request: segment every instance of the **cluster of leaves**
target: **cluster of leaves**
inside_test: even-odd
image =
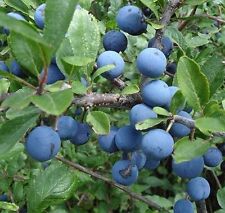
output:
[[[107,212],[114,211],[125,212],[130,211],[140,213],[152,212],[147,205],[137,201],[133,202],[130,197],[100,181],[91,179],[88,175],[77,172],[73,172],[55,160],[52,161],[50,166],[44,169],[42,164],[30,160],[24,152],[24,147],[22,143],[27,132],[47,117],[51,123],[52,117],[62,115],[66,110],[69,115],[74,113],[76,106],[71,106],[74,96],[79,97],[93,91],[101,93],[110,92],[121,94],[131,94],[139,92],[140,75],[136,71],[135,64],[136,56],[143,48],[147,47],[148,40],[154,36],[155,30],[164,27],[159,24],[159,18],[167,2],[162,0],[154,1],[141,0],[134,3],[142,8],[148,7],[154,12],[148,19],[149,24],[147,33],[137,37],[127,35],[128,41],[128,47],[123,55],[127,62],[123,79],[128,86],[122,91],[109,84],[100,74],[110,69],[110,65],[92,73],[96,58],[99,52],[103,50],[101,39],[102,35],[109,29],[116,29],[115,17],[119,8],[128,2],[121,0],[100,1],[84,0],[48,0],[45,15],[46,21],[44,31],[40,31],[34,25],[33,16],[35,8],[45,1],[37,0],[0,0],[0,27],[7,27],[10,31],[10,36],[0,35],[0,43],[7,41],[8,45],[0,49],[0,58],[8,63],[15,58],[29,77],[22,79],[6,72],[0,71],[0,90],[0,94],[11,93],[9,97],[1,103],[0,126],[0,192],[8,194],[10,198],[15,204],[0,202],[0,206],[7,212],[16,211],[20,208],[27,207],[30,212],[40,212],[46,209],[50,212]],[[178,85],[181,91],[177,93],[173,99],[170,111],[175,114],[176,110],[187,102],[193,109],[195,113],[197,132],[197,139],[191,144],[187,137],[175,143],[174,158],[179,162],[184,161],[203,154],[211,144],[224,142],[221,138],[208,139],[212,132],[225,132],[225,116],[224,66],[222,62],[225,54],[223,46],[225,42],[225,29],[222,24],[216,25],[214,20],[209,19],[201,14],[218,15],[218,9],[223,14],[225,4],[219,1],[211,1],[203,0],[199,1],[187,0],[172,19],[171,23],[164,34],[171,38],[176,46],[175,50],[169,60],[178,62],[177,72],[174,78],[163,77],[169,84]],[[140,193],[166,208],[172,207],[175,195],[175,199],[182,197],[184,183],[178,181],[168,168],[169,162],[165,162],[155,172],[143,171],[137,183],[130,188],[134,191]],[[117,159],[117,155],[111,156],[100,152],[94,135],[86,146],[77,147],[65,142],[61,154],[67,158],[97,170],[102,173],[108,175],[112,164]],[[85,117],[87,122],[91,124],[96,134],[105,134],[109,132],[110,124],[120,126],[128,123],[128,115],[126,111],[118,109],[100,109],[94,106]],[[65,89],[65,82],[58,82],[53,85],[45,86],[45,91],[42,96],[36,95],[36,89],[39,84],[39,76],[42,69],[48,67],[53,56],[56,56],[57,64],[67,78],[66,82],[71,88]],[[149,120],[137,126],[138,129],[146,129],[162,122],[166,122],[171,114],[159,108],[154,110],[161,116],[159,120]],[[9,11],[19,11],[25,16],[28,23],[15,20],[5,15]],[[219,206],[225,209],[223,201],[225,196],[223,188],[217,194]],[[183,20],[189,24],[181,31],[177,30],[177,26]],[[84,87],[81,82],[82,75],[86,77],[89,87]],[[197,7],[196,16],[188,17],[194,7]],[[223,186],[223,174],[215,167],[215,171],[220,177]],[[215,187],[211,196],[215,195],[217,186],[212,182]],[[218,204],[211,200],[214,207],[218,209]],[[81,9],[74,9],[79,2]],[[76,119],[83,120],[83,114]]]

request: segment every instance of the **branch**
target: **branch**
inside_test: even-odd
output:
[[[120,89],[122,89],[126,87],[126,83],[119,78],[116,78],[111,81],[114,85]]]
[[[162,210],[167,211],[154,202],[147,198],[139,194],[133,192],[128,189],[128,188],[116,183],[110,179],[99,174],[90,170],[90,169],[84,167],[78,164],[72,162],[64,158],[57,156],[56,159],[67,165],[68,165],[74,169],[78,170],[89,175],[93,177],[101,180],[113,187],[115,187],[125,192],[130,196],[135,199],[141,201],[145,203],[150,207],[158,210]]]
[[[166,8],[160,21],[160,25],[163,25],[163,28],[161,29],[156,30],[155,38],[155,44],[153,46],[157,48],[161,49],[161,40],[162,38],[166,27],[169,23],[171,18],[175,12],[179,7],[183,1],[184,0],[170,0]]]
[[[92,94],[88,94],[82,97],[75,98],[72,103],[78,106],[91,107],[97,106],[100,107],[121,108],[130,108],[135,105],[142,102],[141,98],[139,94],[135,94],[126,96],[127,95],[113,94],[106,94],[90,93]]]
[[[43,93],[44,87],[47,80],[48,74],[48,68],[46,65],[44,68],[43,77],[42,75],[39,79],[39,85],[37,89],[37,94],[40,95]]]
[[[207,213],[207,210],[205,200],[201,200],[201,201],[196,202],[197,212],[198,213]]]

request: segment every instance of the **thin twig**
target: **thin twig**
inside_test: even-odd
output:
[[[37,94],[40,95],[43,93],[44,87],[47,80],[48,72],[48,68],[46,65],[44,68],[43,77],[42,75],[39,79],[39,85],[37,89]]]
[[[57,156],[56,159],[73,168],[89,175],[93,177],[101,180],[113,187],[115,187],[125,192],[130,196],[135,199],[141,201],[145,203],[150,207],[159,210],[163,211],[161,210],[167,211],[153,201],[139,194],[135,193],[128,189],[128,188],[116,183],[110,179],[99,174],[90,170],[90,169],[84,167],[76,163],[70,161],[64,158]]]
[[[116,78],[111,81],[114,85],[120,89],[122,89],[126,87],[126,83],[122,80],[120,78]]]
[[[155,39],[156,37],[155,42],[153,46],[157,48],[161,49],[161,40],[162,38],[166,27],[170,22],[171,17],[172,17],[175,12],[179,7],[183,1],[184,0],[170,0],[164,12],[160,21],[160,25],[164,26],[163,27],[163,28],[156,30]]]
[[[212,173],[217,184],[219,189],[223,188],[222,187],[222,186],[216,174],[215,175],[215,171],[211,170],[211,174]]]
[[[188,22],[189,21],[185,20],[181,22],[178,27],[178,30],[181,31],[185,28],[188,23]],[[196,5],[191,12],[189,16],[190,17],[191,17],[196,13],[198,5]]]

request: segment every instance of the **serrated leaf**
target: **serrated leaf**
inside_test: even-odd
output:
[[[30,72],[37,77],[38,77],[42,69],[45,65],[49,64],[51,56],[51,55],[48,48],[46,48],[41,44],[33,41],[24,37],[21,37],[18,33],[12,32],[10,35],[10,40],[9,45],[10,43],[11,50],[14,56],[19,63]]]
[[[70,105],[72,102],[73,98],[73,94],[71,89],[67,89],[67,90],[60,91],[52,93],[47,93],[40,96],[37,95],[32,97],[32,99],[31,99],[33,104],[45,112],[49,114],[58,116],[62,114]]]
[[[178,111],[182,111],[180,110],[184,109],[185,105],[186,102],[184,97],[180,90],[176,92],[172,99],[170,106],[170,111],[174,114],[178,113],[176,112]]]
[[[116,67],[114,66],[116,65],[111,64],[109,65],[107,65],[97,69],[93,75],[92,78],[93,82],[95,79],[95,78],[108,71]]]
[[[99,49],[100,41],[100,35],[99,26],[95,17],[90,14],[89,13],[89,12],[81,8],[80,9],[76,9],[71,23],[68,32],[68,38],[70,42],[72,48],[73,54],[74,57],[78,57],[78,59],[83,58],[93,59],[92,60],[92,62],[94,62],[96,58]]]
[[[156,118],[152,119],[147,119],[143,121],[139,122],[135,125],[136,130],[145,130],[155,126],[167,120],[166,118]]]
[[[78,187],[79,181],[76,177],[66,166],[59,164],[53,164],[48,167],[41,173],[30,182],[28,190],[28,198],[27,202],[28,206],[28,212],[32,212],[37,213],[42,212],[51,205],[54,205],[62,203],[68,199],[75,191]]]
[[[225,209],[225,201],[224,203],[225,197],[225,187],[223,188],[218,190],[217,195],[217,200],[221,208]]]
[[[179,88],[180,88],[182,93],[186,99],[189,106],[193,108],[194,110],[198,111],[202,111],[202,108],[206,105],[209,100],[209,85],[208,81],[206,77],[201,71],[199,65],[193,60],[185,56],[184,56],[182,57],[181,57],[178,63],[177,70],[177,74],[176,72]]]
[[[1,106],[5,108],[9,108],[7,107],[13,108],[18,110],[22,109],[26,107],[30,104],[31,100],[31,96],[32,98],[33,94],[35,92],[28,88],[22,88],[24,89],[20,89],[13,94],[6,98],[3,102]]]
[[[160,107],[155,107],[154,106],[153,111],[159,115],[165,116],[169,116],[172,114],[165,109]]]
[[[103,135],[108,134],[110,130],[110,121],[108,115],[106,113],[99,111],[93,111],[89,112],[86,119],[87,123],[89,123],[92,127],[96,134]]]
[[[36,121],[38,117],[38,115],[37,114],[33,114],[31,115],[18,117],[14,119],[6,121],[0,126],[0,156],[5,154],[11,150],[15,145],[17,142],[21,140],[21,139],[29,129],[36,125]]]
[[[132,84],[127,86],[122,90],[121,94],[124,95],[134,94],[139,92],[140,91],[140,87],[139,89],[138,85],[134,84]]]
[[[7,93],[8,89],[9,89],[10,83],[8,80],[9,79],[0,79],[0,94]]]
[[[198,129],[204,133],[205,132],[225,132],[225,116],[223,117],[205,117],[199,118],[195,120],[195,124]]]
[[[174,152],[173,156],[174,160],[178,163],[191,160],[196,157],[198,156],[202,156],[208,149],[211,145],[209,142],[204,140],[200,138],[195,139],[197,140],[190,141],[188,137],[185,137],[176,142],[174,148]]]
[[[151,10],[155,15],[158,20],[159,20],[159,15],[158,11],[159,7],[157,6],[156,2],[147,0],[141,0],[142,3],[146,6],[151,9]]]
[[[14,203],[4,202],[0,201],[0,209],[9,210],[9,211],[13,211],[17,212],[19,210],[19,206],[18,206]]]
[[[211,97],[222,84],[223,83],[225,74],[224,69],[225,67],[223,63],[222,64],[223,58],[223,57],[215,54],[214,55],[207,59],[203,66],[202,65],[202,69],[207,78],[209,82],[210,88],[210,95]]]
[[[83,95],[81,94],[86,94],[87,90],[87,86],[86,88],[80,81],[74,81],[72,84],[72,89],[73,93]]]
[[[47,0],[46,4],[45,13],[45,19],[44,36],[44,40],[50,45],[51,45],[53,53],[58,49],[60,45],[63,40],[68,29],[74,13],[75,7],[77,0],[69,0],[65,1],[59,0]]]

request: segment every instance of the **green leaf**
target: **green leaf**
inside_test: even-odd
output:
[[[1,125],[0,130],[0,156],[5,154],[13,148],[17,142],[21,140],[21,139],[29,129],[36,125],[36,121],[38,117],[38,115],[37,114],[33,114],[31,115],[18,117],[14,119],[6,121]]]
[[[26,4],[25,4],[20,0],[4,0],[5,4],[6,4],[11,7],[17,10],[18,11],[20,11],[26,14],[28,14],[29,11],[27,10],[29,9]]]
[[[29,106],[20,110],[19,110],[15,108],[9,108],[11,109],[7,110],[6,115],[7,118],[11,120],[12,119],[22,116],[26,116],[32,114],[36,114],[41,113],[41,110],[36,107],[32,105],[33,106]]]
[[[156,118],[152,119],[147,119],[143,121],[138,122],[135,126],[136,130],[145,130],[157,125],[167,120],[166,118]]]
[[[94,61],[93,60],[92,58],[85,57],[73,56],[69,56],[62,59],[69,64],[80,67],[85,66]]]
[[[71,88],[71,86],[67,84],[62,80],[60,81],[58,81],[52,84],[46,85],[45,86],[45,90],[51,92],[56,92],[62,90],[63,88],[68,86],[68,88]]]
[[[62,203],[65,201],[74,193],[78,186],[79,182],[74,173],[71,172],[66,166],[58,164],[51,165],[41,173],[29,184],[28,193],[28,198],[27,202],[28,206],[28,212],[32,212],[36,213],[42,212],[51,205],[54,205]]]
[[[156,203],[163,208],[166,208],[167,209],[172,207],[173,205],[173,204],[170,200],[163,197],[161,197],[157,195],[154,195],[150,196],[145,196],[154,202]]]
[[[178,63],[177,70],[177,74],[176,72],[179,88],[180,88],[182,93],[186,99],[189,106],[193,108],[193,109],[197,111],[201,111],[203,107],[209,100],[209,84],[206,77],[205,76],[201,71],[199,66],[196,62],[189,58],[185,56],[184,56],[182,57],[181,57]]]
[[[153,111],[159,115],[166,116],[167,116],[167,117],[171,115],[170,112],[169,113],[166,109],[159,107],[155,107],[154,106]]]
[[[198,36],[196,36],[189,39],[186,39],[188,47],[190,48],[194,48],[208,44],[209,42],[210,37],[206,36],[208,37]]]
[[[188,137],[185,137],[176,142],[174,148],[174,152],[173,157],[176,162],[177,163],[178,163],[191,160],[196,157],[199,156],[203,155],[208,149],[211,145],[208,141],[204,141],[203,139],[199,138],[195,139],[197,140],[190,141]]]
[[[218,190],[217,195],[217,200],[221,208],[225,209],[225,201],[224,203],[225,197],[225,187],[223,188]]]
[[[14,147],[12,149],[5,153],[1,154],[0,159],[2,160],[6,160],[10,159],[10,158],[15,156],[23,152],[24,150],[24,145],[20,143],[16,143]]]
[[[75,7],[77,0],[69,0],[65,1],[59,0],[47,0],[46,4],[45,13],[45,19],[44,36],[44,40],[52,47],[53,53],[58,49],[60,45],[63,40],[68,29],[74,13]]]
[[[93,82],[95,79],[95,78],[104,73],[116,67],[114,66],[116,65],[111,64],[109,65],[107,65],[97,69],[93,75],[92,78]]]
[[[70,106],[73,99],[73,94],[71,89],[67,89],[67,90],[60,91],[52,93],[46,93],[40,96],[37,95],[32,97],[32,101],[34,105],[35,105],[39,108],[45,112],[49,114],[58,116],[60,115]]]
[[[18,206],[14,203],[4,202],[0,201],[0,209],[9,210],[9,211],[13,211],[17,212],[19,210],[19,206]]]
[[[185,103],[186,103],[185,99],[181,91],[179,91],[181,90],[177,91],[173,97],[170,105],[170,109],[171,113],[176,114],[177,112],[177,111],[181,110],[185,107]]]
[[[1,12],[0,13],[0,26],[5,27],[11,31],[15,32],[19,34],[23,37],[30,39],[38,43],[44,44],[43,45],[47,48],[49,48],[49,46],[43,39],[39,33],[29,24],[24,21],[20,21],[13,18]]]
[[[22,109],[26,107],[30,104],[31,100],[31,96],[32,97],[34,92],[31,89],[27,88],[22,88],[24,89],[20,89],[13,94],[11,95],[3,101],[2,106],[2,107],[6,108],[11,107],[9,108],[19,109],[17,110]]]
[[[225,116],[221,117],[205,117],[199,118],[195,120],[195,124],[198,129],[204,133],[207,132],[225,132]]]
[[[16,59],[22,66],[28,70],[34,75],[37,77],[45,65],[49,64],[51,56],[48,48],[45,48],[42,44],[35,42],[30,39],[28,39],[25,37],[21,37],[18,33],[12,32],[10,35],[10,43],[11,50],[13,54]]]
[[[74,61],[78,61],[81,58],[86,58],[91,59],[93,63],[94,62],[96,58],[99,49],[100,43],[100,35],[99,26],[97,21],[94,16],[93,16],[87,11],[81,8],[80,9],[76,9],[73,18],[68,31],[68,38],[70,42],[73,52],[73,54],[74,58],[78,57],[78,59]]]
[[[138,85],[134,84],[132,84],[127,86],[122,90],[121,94],[124,95],[134,94],[139,92],[140,91],[140,87],[139,89]]]
[[[158,11],[159,7],[158,7],[156,2],[154,1],[145,0],[141,0],[142,3],[146,6],[151,9],[151,10],[155,15],[158,20],[159,20],[159,15]]]
[[[5,78],[1,79],[0,80],[0,94],[7,93],[10,86],[10,81],[9,83],[8,79],[3,79]]]
[[[210,95],[212,96],[216,91],[222,84],[224,80],[224,69],[225,67],[223,63],[222,64],[223,58],[223,57],[215,54],[214,55],[207,59],[203,66],[202,65],[202,69],[204,73],[208,79],[210,87]]]
[[[208,0],[197,0],[199,1],[193,0],[186,0],[184,3],[188,5],[192,5],[193,6],[197,5],[201,5]]]
[[[15,75],[8,72],[7,72],[0,70],[0,76],[4,78],[6,78],[10,80],[19,82],[19,83],[24,85],[28,85],[28,84],[24,79],[20,78]],[[30,84],[29,85],[30,87]],[[35,90],[35,87],[34,88]]]
[[[88,123],[93,126],[92,127],[95,133],[100,135],[104,135],[109,133],[110,129],[110,121],[108,115],[106,113],[99,111],[92,111],[90,112],[89,112],[86,119],[87,123]]]
[[[72,85],[72,89],[73,93],[82,95],[85,94],[86,94],[87,90],[87,88],[79,81],[73,81]]]

